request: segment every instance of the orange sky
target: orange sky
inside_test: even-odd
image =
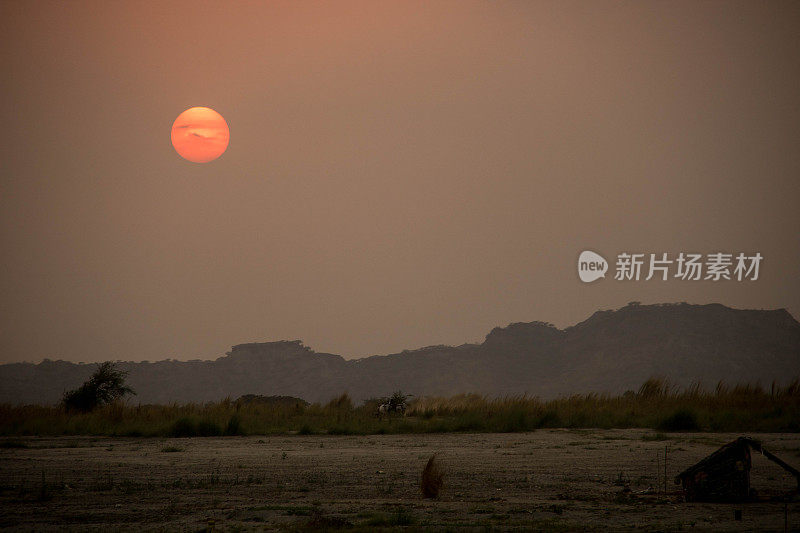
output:
[[[601,308],[616,308],[628,302],[718,302],[737,307],[786,308],[800,318],[800,98],[800,5],[796,2],[456,2],[378,3],[0,2],[2,142],[0,146],[0,296],[0,361],[210,358],[241,342],[300,338],[315,349],[354,357],[440,343],[455,344],[480,340],[494,325],[543,319],[567,327]],[[584,248],[612,256],[620,252],[759,252],[765,257],[760,280],[752,283],[578,281],[574,262]],[[176,115],[192,106],[211,106],[228,120],[232,142],[221,159],[202,166],[177,157],[167,137]]]

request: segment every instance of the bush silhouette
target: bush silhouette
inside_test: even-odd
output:
[[[173,422],[167,434],[172,437],[191,437],[197,435],[197,426],[194,420],[188,417],[183,417]]]
[[[244,431],[241,424],[241,420],[238,414],[233,414],[229,419],[223,434],[229,436],[238,435],[245,435]]]
[[[196,426],[197,430],[197,436],[205,437],[214,436],[219,436],[223,434],[223,431],[221,427],[213,421],[204,419],[199,421]]]
[[[218,436],[223,435],[223,431],[221,427],[213,421],[208,419],[196,420],[191,417],[183,417],[176,420],[169,429],[168,435],[172,437],[201,437]]]
[[[134,390],[124,384],[127,372],[115,369],[113,362],[107,361],[100,364],[97,369],[85,383],[76,389],[66,392],[63,398],[63,404],[68,409],[86,412],[92,411],[98,406],[111,403],[127,394],[136,394]]]

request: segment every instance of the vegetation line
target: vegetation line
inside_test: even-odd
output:
[[[422,397],[409,402],[405,413],[378,416],[379,399],[370,400],[356,407],[346,393],[326,404],[307,404],[301,400],[284,397],[254,397],[203,404],[135,405],[117,400],[86,412],[66,407],[0,405],[0,435],[11,437],[42,435],[79,435],[184,437],[232,435],[311,434],[376,434],[464,432],[517,432],[548,428],[650,428],[660,431],[771,432],[800,432],[800,381],[767,390],[757,385],[740,385],[730,388],[720,383],[714,391],[706,391],[697,386],[679,390],[660,379],[650,379],[637,391],[617,396],[586,394],[545,401],[532,397],[520,396],[494,399],[472,394],[444,398]]]

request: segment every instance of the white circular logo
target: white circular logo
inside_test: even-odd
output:
[[[578,273],[581,281],[588,283],[604,277],[608,269],[608,263],[603,257],[596,253],[591,251],[583,251],[580,255],[578,261]]]

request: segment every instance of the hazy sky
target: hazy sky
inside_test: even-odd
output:
[[[76,361],[214,358],[237,343],[298,338],[316,350],[356,357],[430,345],[480,341],[493,326],[543,319],[564,327],[629,301],[718,303],[745,308],[785,308],[800,315],[800,2],[691,2],[211,2],[0,2],[0,136],[0,361],[63,359]],[[759,252],[764,256],[759,281],[615,281],[612,275],[588,285],[578,280],[576,260],[583,249],[597,250],[613,263],[620,252]],[[177,115],[191,106],[209,106],[223,115],[230,126],[230,148],[215,162],[195,165],[178,157],[170,142],[170,128]]]

